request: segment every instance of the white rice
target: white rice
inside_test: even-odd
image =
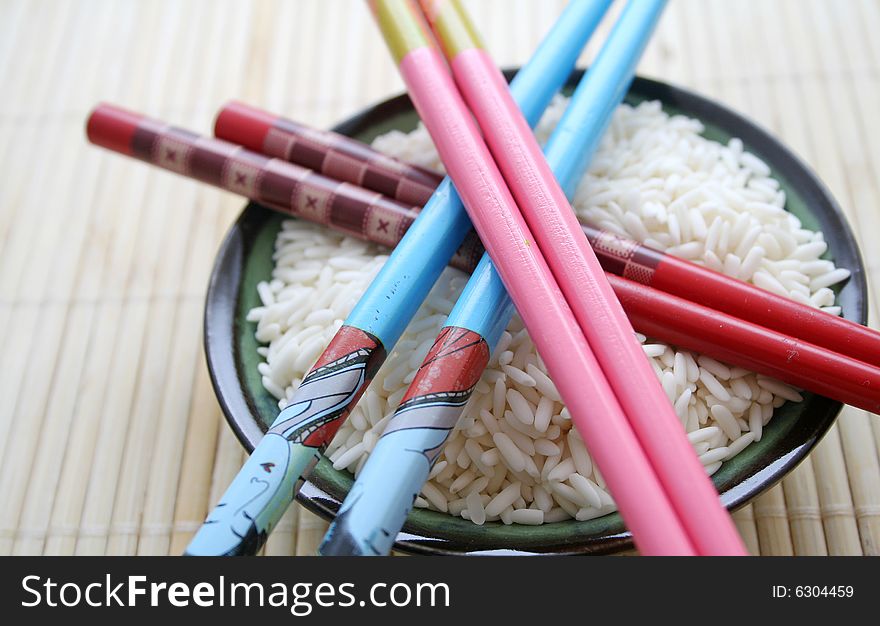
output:
[[[647,102],[636,107],[620,106],[572,205],[582,220],[726,273],[798,301],[837,314],[832,286],[850,275],[820,257],[827,249],[821,232],[807,231],[795,216],[783,210],[786,197],[766,165],[733,138],[726,146],[703,138],[700,121],[664,114],[658,102]],[[521,321],[514,317],[415,505],[459,516],[478,524],[493,521],[534,525],[571,519],[589,520],[616,510],[600,473],[594,465]],[[276,242],[272,280],[257,286],[262,305],[250,311],[264,361],[259,367],[264,386],[284,405],[386,259],[384,250],[311,224],[286,220]],[[786,384],[639,336],[647,355],[709,475],[754,441],[758,441],[774,410],[786,401],[800,401],[800,393]],[[336,468],[359,472],[431,345],[468,277],[461,272],[447,268],[364,396],[326,452]],[[412,133],[390,132],[374,141],[377,148],[402,159],[443,170],[425,130],[421,127]],[[559,97],[549,109],[536,133],[543,142],[563,113],[567,101]]]

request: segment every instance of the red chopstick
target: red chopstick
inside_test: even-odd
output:
[[[748,283],[643,245],[610,232],[583,225],[584,230],[604,270],[750,322],[880,367],[880,333],[857,323],[772,293]],[[328,146],[340,144],[345,139],[346,149],[366,163],[379,164],[383,155],[366,145],[334,133],[312,129],[307,126],[248,105],[234,102],[224,105],[217,117],[214,130],[218,137],[258,151],[271,157],[281,158],[306,167],[331,164],[333,159],[315,156],[309,148],[311,142],[322,142]],[[387,181],[379,177],[368,177],[351,168],[335,172],[318,168],[325,175],[357,184],[388,195],[388,190],[408,190],[410,200],[420,193],[429,195],[443,177],[432,171],[391,160],[389,169],[399,168],[400,178]],[[413,183],[404,183],[405,177],[411,178]]]
[[[422,206],[428,201],[443,177],[430,170],[394,159],[356,140],[331,131],[320,130],[239,102],[225,103],[215,119],[214,132],[215,136],[271,157],[282,159],[321,173],[331,178],[342,180],[377,191],[404,204]]]
[[[830,338],[853,326],[871,341],[876,341],[879,333],[854,323],[780,297],[743,282],[604,231],[583,227],[605,270],[606,275],[635,329],[644,334],[775,378],[860,408],[877,412],[880,369],[829,347]],[[259,172],[271,172],[291,183],[302,180],[302,170],[191,132],[106,104],[98,106],[89,118],[89,138],[98,145],[242,194],[249,191],[235,186],[231,177],[223,175],[232,159]],[[338,219],[302,211],[289,204],[282,205],[258,186],[249,189],[251,197],[277,210],[309,219],[375,242],[393,246],[417,214],[417,208],[406,208],[385,197],[382,204],[398,212],[402,222],[390,241],[385,234],[368,229],[355,232],[349,224],[367,224],[368,205],[349,203],[331,213]],[[163,136],[174,140],[191,155],[203,151],[205,168],[182,169],[153,149],[139,149],[140,144],[155,146]],[[455,258],[454,266],[471,272],[481,252],[478,240],[473,239]],[[820,323],[834,327],[833,333],[821,334],[812,327]],[[822,344],[808,341],[804,327],[826,341]],[[690,282],[702,281],[703,290],[691,289]],[[657,287],[681,292],[681,296],[665,293]],[[339,183],[328,179],[330,188]],[[756,322],[756,314],[767,323]],[[851,340],[840,343],[849,348]],[[789,325],[789,317],[799,321]],[[343,220],[341,209],[348,211]]]
[[[758,324],[784,333],[876,366],[880,366],[880,333],[854,322],[781,296],[723,274],[667,254],[656,253],[659,261],[648,284],[657,289]]]
[[[608,278],[633,325],[644,334],[786,382],[875,413],[880,412],[880,369],[873,366],[779,332],[652,288],[608,274]]]

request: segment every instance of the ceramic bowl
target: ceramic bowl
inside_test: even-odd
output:
[[[254,324],[246,321],[246,311],[259,304],[255,285],[271,276],[273,243],[284,217],[251,203],[232,227],[218,253],[212,273],[206,303],[204,331],[207,359],[215,391],[226,417],[244,447],[251,450],[278,413],[277,401],[261,386]],[[838,301],[846,318],[865,324],[867,313],[864,267],[853,234],[840,208],[811,170],[770,134],[724,106],[683,89],[637,77],[629,92],[627,101],[660,100],[665,110],[700,119],[705,126],[705,137],[723,142],[734,136],[741,138],[746,148],[767,163],[787,194],[787,209],[799,217],[806,228],[823,230],[829,245],[827,257],[852,271],[852,276],[839,291]],[[505,525],[492,522],[482,526],[446,514],[415,509],[397,540],[396,549],[411,553],[530,554],[553,553],[609,553],[632,547],[631,538],[617,513],[584,522],[568,521],[538,526]],[[787,403],[777,410],[760,440],[723,465],[713,478],[724,504],[733,511],[776,483],[805,456],[831,425],[843,405],[808,392],[801,403]],[[377,104],[338,124],[333,130],[366,142],[392,129],[413,130],[418,119],[407,96],[401,95]],[[352,482],[351,474],[334,470],[329,462],[322,460],[297,498],[309,509],[328,519],[334,515]],[[575,85],[583,72],[574,72],[568,87]]]

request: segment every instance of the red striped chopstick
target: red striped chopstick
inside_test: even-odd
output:
[[[860,408],[876,412],[880,403],[879,369],[820,345],[812,345],[800,331],[792,336],[784,332],[785,322],[773,317],[777,301],[789,305],[785,299],[719,273],[664,254],[608,232],[583,226],[623,307],[635,329],[654,338],[705,354],[716,359],[746,368]],[[201,150],[219,156],[235,154],[242,162],[257,168],[258,177],[262,179],[271,160],[245,150],[231,151],[229,145],[110,105],[99,105],[92,114],[87,128],[91,142],[240,194],[247,190],[231,184],[223,173],[228,167],[228,157],[203,159],[205,166],[196,172],[181,169],[146,145],[157,146],[159,138],[168,134],[190,151]],[[377,229],[351,230],[350,224],[368,224],[369,205],[346,204],[347,216],[324,220],[319,214],[294,210],[290,202],[270,205],[279,212],[298,216],[377,243],[394,246],[417,214],[418,208],[397,207],[404,224],[391,234],[398,239],[389,243],[387,234]],[[681,280],[669,282],[673,287],[687,280],[696,269],[713,286],[692,297],[698,302],[655,289],[658,276],[670,281],[669,275],[662,274],[671,263],[680,272],[687,272]],[[725,306],[724,293],[732,284],[737,293],[744,292],[755,306],[746,307],[745,312],[766,309],[774,325],[755,323],[754,316],[740,313],[745,305]],[[452,265],[470,273],[483,251],[478,239],[471,237],[453,259]],[[300,179],[301,169],[281,167],[270,170],[294,184]],[[250,188],[253,200],[267,202],[259,186]],[[838,318],[817,310],[815,318]],[[809,316],[799,312],[806,325],[814,323]]]
[[[328,226],[356,237],[387,246],[396,246],[417,215],[418,209],[345,181],[340,181],[280,159],[273,159],[225,141],[203,136],[116,106],[101,103],[92,111],[87,122],[87,136],[92,143],[250,198],[274,210]],[[454,265],[473,268],[483,251],[479,241],[474,235],[467,238],[452,260]]]
[[[405,204],[423,206],[429,199],[443,178],[434,172],[387,156],[353,139],[333,132],[316,129],[239,102],[230,102],[222,107],[215,120],[214,136],[275,158],[279,158],[303,166],[332,178],[344,180],[376,191]]]
[[[880,333],[857,323],[778,295],[686,260],[675,257],[615,234],[586,225],[581,226],[604,270],[749,322],[776,331],[854,359],[880,367]],[[233,102],[222,107],[215,124],[215,132],[219,138],[238,143],[272,157],[281,158],[300,165],[331,163],[332,159],[315,157],[310,149],[302,150],[297,146],[309,146],[308,139],[320,131],[251,106]],[[399,189],[405,182],[385,182],[381,178],[363,176],[358,168],[338,168],[334,171],[319,170],[327,176],[361,185],[382,193],[387,189]],[[365,163],[379,163],[382,154],[366,145],[334,133],[329,133],[328,145],[345,139],[352,153],[359,154]],[[407,165],[414,169],[428,196],[442,178],[439,173]],[[393,161],[394,166],[408,172],[399,161]]]

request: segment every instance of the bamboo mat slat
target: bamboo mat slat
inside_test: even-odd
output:
[[[761,554],[760,545],[757,532],[757,527],[755,522],[753,506],[749,504],[742,507],[733,513],[732,517],[750,555],[757,556]]]
[[[246,457],[214,400],[201,346],[203,297],[215,250],[244,202],[235,197],[86,146],[81,128],[91,105],[106,99],[208,133],[215,109],[231,97],[251,102],[323,128],[367,105],[402,90],[402,84],[363,3],[344,0],[191,0],[0,1],[0,169],[0,390],[0,554],[179,554]],[[843,207],[857,234],[868,271],[872,312],[880,305],[880,252],[871,239],[880,229],[880,42],[880,5],[874,0],[737,0],[672,0],[639,68],[642,74],[685,86],[730,105],[776,134],[816,170]],[[781,483],[733,515],[751,554],[880,554],[880,419],[848,408],[812,454]],[[522,64],[564,6],[564,0],[466,0],[492,54],[503,67]],[[327,523],[297,506],[288,511],[264,549],[266,555],[314,554]],[[584,65],[594,58],[623,4],[617,1],[580,60]]]

